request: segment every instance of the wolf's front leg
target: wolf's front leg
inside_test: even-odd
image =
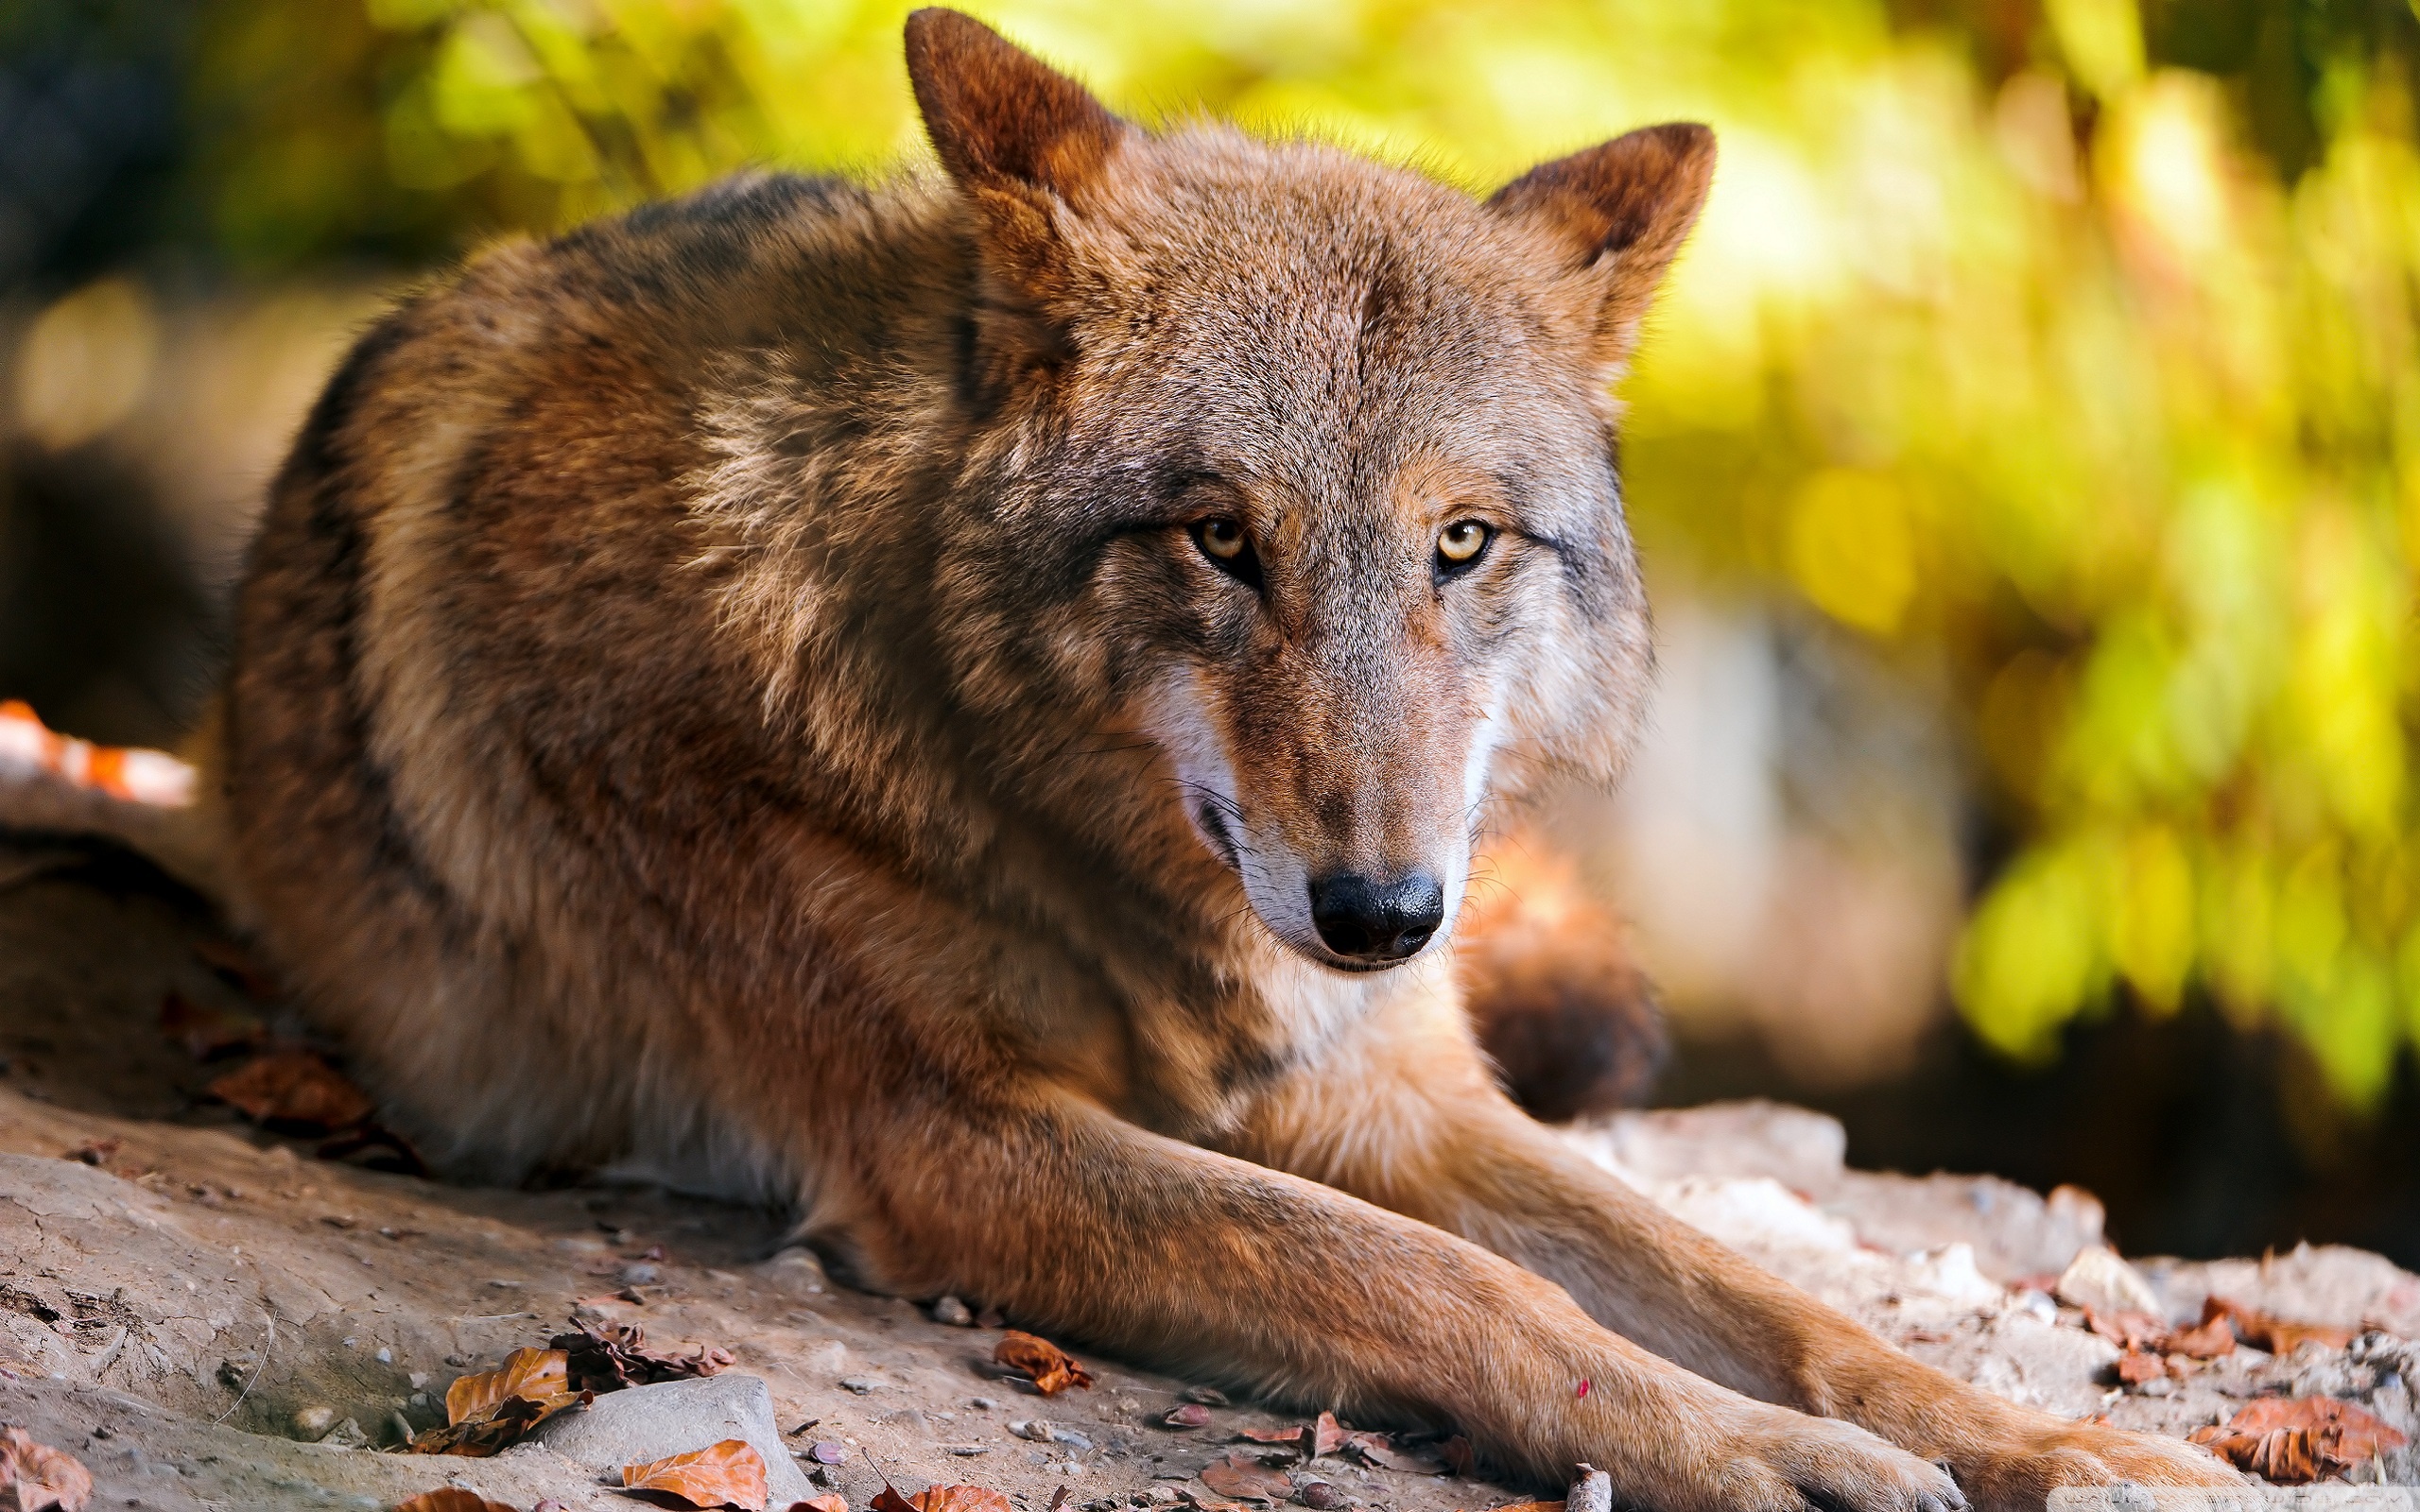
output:
[[[1988,1512],[2039,1512],[2052,1487],[2116,1481],[2240,1486],[2240,1479],[2203,1451],[2175,1441],[2074,1423],[2011,1403],[1908,1357],[1856,1323],[1671,1216],[1584,1159],[1498,1092],[1449,998],[1409,996],[1315,1072],[1298,1075],[1261,1105],[1233,1152],[1345,1190],[1472,1240],[1562,1285],[1597,1321],[1691,1370],[1752,1398],[1853,1422],[1927,1459],[1948,1464],[1968,1494]]]
[[[1964,1503],[1942,1471],[1847,1424],[1811,1420],[1704,1382],[1598,1326],[1559,1288],[1468,1242],[1325,1187],[1149,1134],[1073,1099],[1041,1090],[983,1106],[968,1098],[903,1100],[862,1134],[861,1159],[819,1196],[811,1222],[885,1284],[915,1296],[954,1290],[1001,1306],[1021,1323],[1177,1369],[1189,1369],[1381,1420],[1406,1418],[1460,1424],[1496,1463],[1556,1485],[1582,1460],[1607,1469],[1627,1503],[1681,1512],[1953,1512]]]

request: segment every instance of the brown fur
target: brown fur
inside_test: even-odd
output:
[[[1609,1468],[1625,1501],[1665,1507],[1933,1509],[1977,1501],[2017,1509],[2068,1481],[2227,1479],[2198,1451],[2046,1418],[1925,1368],[1670,1218],[1568,1152],[1493,1086],[1441,949],[1374,971],[1322,945],[1304,888],[1339,868],[1434,880],[1450,927],[1484,817],[1545,772],[1616,773],[1648,680],[1648,624],[1616,491],[1606,387],[1710,181],[1711,134],[1660,126],[1537,170],[1484,204],[1407,171],[1205,125],[1147,135],[965,17],[923,11],[907,33],[912,78],[948,177],[885,187],[748,177],[543,244],[500,248],[383,320],[332,380],[277,483],[241,594],[219,767],[237,896],[258,934],[410,1131],[452,1169],[507,1178],[560,1163],[623,1162],[696,1186],[797,1204],[803,1232],[868,1285],[973,1297],[1073,1340],[1364,1417],[1453,1421],[1514,1473],[1557,1481],[1580,1459]],[[1474,567],[1450,570],[1435,543],[1460,519],[1496,530]],[[1215,520],[1249,535],[1252,580],[1202,545]]]

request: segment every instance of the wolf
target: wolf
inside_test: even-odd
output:
[[[333,374],[275,481],[237,597],[230,670],[207,733],[204,793],[182,842],[400,1124],[449,1171],[495,1180],[609,1162],[793,1209],[801,1235],[858,1283],[916,1297],[950,1293],[1136,1361],[1372,1419],[1454,1424],[1507,1474],[1547,1483],[1600,1465],[1624,1503],[1680,1512],[2017,1512],[2066,1484],[2238,1484],[2201,1450],[2030,1411],[1924,1366],[1677,1221],[1574,1153],[1503,1095],[1473,1037],[1447,942],[1469,905],[1478,837],[1552,779],[1616,780],[1648,694],[1651,633],[1616,473],[1615,382],[1712,181],[1714,138],[1698,125],[1651,126],[1530,170],[1482,200],[1403,167],[1201,122],[1146,131],[973,19],[927,9],[906,23],[907,70],[942,168],[876,187],[758,173],[537,243],[495,248],[380,319]]]

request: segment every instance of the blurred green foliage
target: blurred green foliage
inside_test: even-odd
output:
[[[1456,0],[1024,0],[974,8],[1142,116],[1202,105],[1269,130],[1308,130],[1399,157],[1479,188],[1542,158],[1653,119],[1700,117],[1722,132],[1721,177],[1630,393],[1634,510],[1659,558],[1704,579],[1789,596],[1951,686],[2007,856],[1979,899],[1955,961],[1953,990],[1976,1030],[2014,1057],[2045,1057],[2067,1019],[2123,991],[2155,1013],[2203,991],[2245,1022],[2273,1015],[2301,1033],[2349,1102],[2375,1102],[2420,1029],[2420,844],[2415,844],[2413,564],[2420,542],[2420,168],[2411,116],[2420,22],[2395,0],[1548,0],[1513,7]],[[493,230],[547,230],[753,162],[871,171],[922,148],[897,53],[902,5],[814,0],[218,0],[197,43],[198,181],[216,243],[237,261],[272,268],[348,250],[420,259]]]

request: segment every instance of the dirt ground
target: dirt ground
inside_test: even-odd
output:
[[[1021,1508],[1146,1506],[1210,1494],[1195,1472],[1234,1449],[1239,1429],[1301,1422],[1299,1412],[1249,1403],[1215,1406],[1201,1429],[1162,1426],[1189,1385],[1085,1354],[1098,1384],[1045,1400],[991,1365],[995,1330],[937,1322],[923,1305],[836,1287],[807,1252],[786,1247],[779,1215],[603,1181],[534,1192],[468,1189],[318,1157],[319,1142],[264,1133],[200,1091],[228,1065],[198,1063],[161,1025],[168,993],[206,1009],[242,1010],[242,994],[194,953],[213,930],[205,916],[125,862],[21,844],[0,846],[0,1419],[82,1458],[101,1487],[95,1506],[181,1508],[387,1507],[411,1493],[452,1483],[524,1507],[549,1496],[573,1508],[631,1507],[597,1466],[526,1444],[486,1461],[385,1452],[405,1435],[441,1422],[446,1384],[582,1317],[644,1324],[652,1346],[719,1346],[769,1389],[783,1447],[816,1482],[864,1506],[886,1476],[903,1490],[965,1481],[1006,1491]],[[2080,1192],[2043,1195],[1987,1177],[1888,1176],[1844,1170],[1840,1125],[1794,1108],[1737,1104],[1621,1118],[1570,1136],[1682,1215],[1858,1316],[1910,1351],[2014,1400],[2172,1435],[2221,1420],[2264,1394],[2342,1396],[2411,1434],[2420,1280],[2370,1254],[2332,1248],[2210,1264],[2142,1260],[2100,1280],[2076,1260],[2100,1242],[2100,1205]],[[2293,1320],[2362,1331],[2348,1348],[2308,1343],[2288,1358],[2247,1348],[2136,1390],[2110,1379],[2118,1348],[2087,1331],[2074,1298],[2101,1284],[2142,1288],[2169,1319],[2190,1321],[2212,1294]],[[1325,1479],[1356,1505],[1404,1512],[1492,1508],[1527,1489],[1324,1458],[1295,1476]],[[2373,1461],[2362,1477],[2420,1485],[2409,1448]]]

